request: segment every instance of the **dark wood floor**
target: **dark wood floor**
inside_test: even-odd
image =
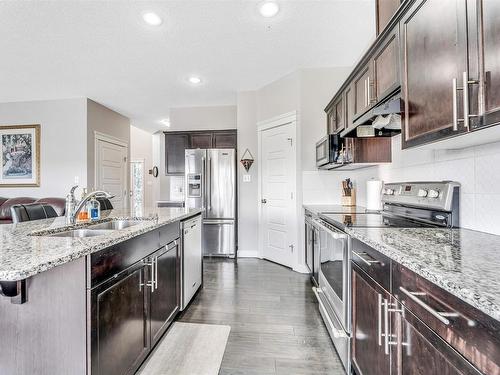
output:
[[[253,374],[304,374],[344,374],[343,369],[320,316],[309,277],[267,261],[255,259],[228,260],[220,259],[206,259],[204,266],[204,288],[200,291],[187,310],[180,316],[179,320],[185,322],[231,325],[231,331],[220,371],[222,375]]]

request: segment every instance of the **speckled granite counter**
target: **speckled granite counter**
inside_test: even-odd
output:
[[[421,276],[437,285],[483,312],[500,321],[500,236],[464,229],[434,229],[358,228],[346,228],[346,232]]]
[[[331,205],[303,205],[304,209],[316,215],[320,213],[364,213],[366,212],[366,208],[362,206],[353,206]]]
[[[63,217],[16,224],[0,225],[0,281],[13,281],[26,278],[87,255],[170,223],[194,216],[202,211],[197,209],[193,210],[182,208],[154,208],[136,212],[125,210],[116,210],[104,211],[102,221],[114,219],[134,219],[142,220],[142,223],[120,230],[113,230],[106,234],[101,236],[78,238],[37,236],[32,234],[40,231],[49,233],[63,231],[67,226]]]

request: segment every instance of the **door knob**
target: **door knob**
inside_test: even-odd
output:
[[[261,203],[265,204],[266,202],[267,204],[267,200],[265,199],[261,199]]]

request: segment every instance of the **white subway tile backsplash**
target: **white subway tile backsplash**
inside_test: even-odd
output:
[[[476,229],[475,226],[475,194],[462,193],[460,196],[460,215],[459,213],[460,221],[460,226],[472,229]]]
[[[475,205],[476,207],[475,212],[474,229],[495,234],[500,235],[500,217],[498,209],[500,206],[500,194],[475,194]]]
[[[479,194],[500,194],[500,152],[495,154],[485,155],[481,154],[475,158],[475,168],[476,172],[475,187],[475,192]]]

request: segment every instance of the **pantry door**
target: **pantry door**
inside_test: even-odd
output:
[[[296,161],[295,122],[284,120],[281,124],[264,129],[259,131],[260,159],[260,238],[262,257],[285,266],[293,268],[296,264],[297,239],[296,230]]]
[[[115,196],[111,200],[114,209],[123,209],[128,207],[128,147],[124,143],[103,137],[96,136],[95,143],[96,152],[95,163],[95,183],[97,189],[106,191]]]

